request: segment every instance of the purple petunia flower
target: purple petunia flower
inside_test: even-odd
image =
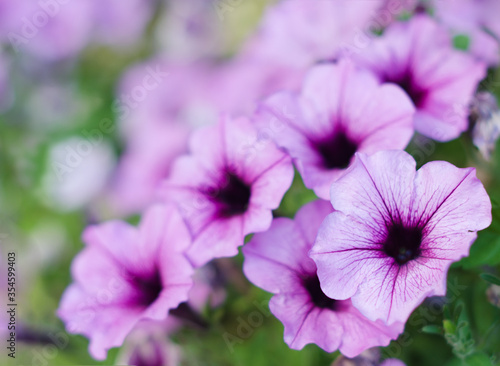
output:
[[[94,38],[96,42],[108,44],[114,46],[129,46],[138,41],[144,32],[145,28],[153,13],[155,5],[154,1],[150,0],[129,0],[125,2],[118,0],[102,0],[98,1],[93,1],[94,7]]]
[[[372,23],[382,9],[386,0],[357,1],[343,0],[323,0],[319,1],[299,0],[286,0],[269,7],[264,15],[258,30],[245,46],[243,52],[244,58],[279,64],[285,67],[308,68],[316,62],[335,58],[342,47],[355,46],[366,36],[363,31]]]
[[[500,28],[498,20],[498,15],[500,11],[500,3],[496,0],[460,0],[446,1],[432,0],[427,4],[432,7],[433,12],[438,20],[443,23],[456,35],[466,35],[469,39],[468,50],[477,57],[492,66],[498,65],[500,59],[499,54]]]
[[[376,39],[363,51],[353,56],[358,64],[375,72],[382,81],[397,83],[408,93],[417,109],[414,120],[415,130],[438,141],[448,141],[457,137],[467,129],[467,112],[468,106],[479,83],[486,76],[486,65],[477,61],[469,54],[453,49],[451,38],[447,30],[425,15],[417,15],[409,21],[395,23],[388,28],[380,39]]]
[[[253,113],[257,100],[281,89],[294,89],[301,85],[302,73],[257,62],[249,62],[242,59],[228,62],[215,66],[203,62],[177,63],[160,59],[155,59],[133,67],[127,72],[121,83],[120,93],[114,106],[126,147],[109,190],[109,195],[114,209],[119,214],[139,212],[154,200],[157,188],[169,175],[172,164],[176,158],[187,151],[190,132],[196,127],[217,122],[219,110],[236,115]]]
[[[67,289],[62,298],[57,314],[64,320],[68,332],[83,334],[91,339],[89,351],[97,359],[104,359],[109,348],[122,345],[125,338],[140,320],[164,321],[170,310],[176,308],[180,303],[187,300],[192,283],[191,277],[193,270],[183,253],[191,241],[190,234],[175,206],[154,206],[147,211],[138,229],[120,221],[115,221],[88,228],[82,236],[88,246],[77,256],[72,266],[72,272],[75,282]]]
[[[176,366],[180,365],[183,358],[183,352],[181,347],[171,342],[168,338],[168,334],[160,327],[155,323],[146,322],[139,325],[127,338],[117,357],[116,364],[123,365],[146,366]]]
[[[93,21],[93,1],[80,1],[68,3],[33,1],[0,0],[0,10],[6,12],[0,15],[0,20],[6,20],[0,26],[0,39],[7,40],[16,52],[22,51],[45,61],[55,61],[73,57],[81,51],[90,41]]]
[[[373,346],[388,345],[391,339],[395,339],[405,326],[401,323],[388,327],[380,320],[373,322],[364,317],[352,304],[349,299],[338,301],[327,297],[321,289],[314,262],[307,255],[315,239],[318,228],[323,220],[333,209],[327,201],[319,200],[306,205],[299,210],[294,220],[283,218],[275,219],[267,232],[257,234],[242,248],[245,257],[244,273],[255,285],[275,294],[270,301],[270,311],[285,325],[284,340],[291,348],[299,350],[309,343],[314,343],[329,353],[338,349],[348,357],[353,357]]]
[[[400,88],[390,84],[380,85],[374,76],[368,72],[356,69],[349,61],[344,60],[335,65],[322,65],[314,67],[306,78],[300,95],[289,92],[278,93],[267,100],[259,107],[256,120],[261,134],[270,136],[280,147],[285,148],[294,160],[306,186],[314,190],[319,197],[328,200],[330,184],[342,175],[357,151],[371,153],[386,149],[404,149],[410,140],[413,133],[412,121],[414,110],[410,100]]]
[[[290,186],[293,178],[293,169],[290,158],[268,141],[260,141],[257,132],[249,120],[242,118],[230,121],[228,117],[222,117],[218,124],[197,130],[193,135],[190,144],[191,155],[178,158],[174,164],[170,177],[160,190],[160,195],[164,200],[177,202],[181,208],[194,238],[193,244],[187,251],[189,258],[196,266],[200,266],[217,257],[232,256],[237,254],[237,247],[243,244],[244,236],[254,232],[264,231],[270,226],[272,219],[272,209],[277,208],[284,194]]]
[[[398,359],[386,359],[379,365],[382,366],[406,366],[406,364],[402,361]]]
[[[451,263],[467,255],[471,245],[477,236],[477,231],[486,228],[491,222],[491,204],[485,189],[477,178],[473,168],[460,169],[447,162],[437,161],[426,164],[416,172],[416,161],[404,151],[383,151],[370,156],[358,154],[349,172],[331,186],[331,202],[336,211],[327,217],[320,228],[311,256],[318,266],[318,273],[323,289],[328,296],[338,299],[352,299],[353,305],[371,320],[381,319],[388,323],[405,322],[413,310],[428,296],[441,296],[446,294],[446,274]]]

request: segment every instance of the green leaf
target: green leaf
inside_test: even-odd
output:
[[[482,279],[495,285],[496,285],[500,286],[500,278],[497,277],[493,275],[486,273],[482,273],[480,276]]]
[[[465,364],[468,366],[493,366],[493,364],[490,359],[486,354],[481,352],[477,352],[469,356],[465,359]]]
[[[440,327],[436,325],[427,325],[422,328],[422,332],[430,334],[435,334],[442,335],[443,333],[443,329]]]
[[[494,266],[500,263],[500,236],[496,233],[489,229],[488,229],[478,233],[478,238],[472,246],[471,248],[469,257],[462,259],[459,263],[466,269],[487,265]]]
[[[445,319],[443,322],[443,326],[446,333],[453,334],[456,332],[456,327],[454,323],[453,325],[453,322],[449,320]]]

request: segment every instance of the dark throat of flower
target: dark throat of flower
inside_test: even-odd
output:
[[[392,222],[387,225],[387,230],[385,239],[383,243],[383,252],[388,256],[394,259],[397,264],[401,266],[417,258],[421,255],[421,247],[423,236],[423,230],[419,227],[406,226],[400,223]]]
[[[218,208],[218,215],[223,218],[227,218],[245,213],[249,205],[251,194],[251,186],[248,184],[229,168],[224,174],[224,175],[219,186],[212,190],[211,195]]]
[[[406,71],[408,72],[403,73],[400,77],[392,79],[388,78],[385,82],[392,82],[400,86],[406,92],[413,102],[416,108],[421,108],[424,104],[427,97],[427,91],[422,88],[415,83],[414,77],[411,71]]]
[[[321,157],[323,165],[326,169],[343,169],[347,167],[358,148],[358,144],[347,135],[345,131],[336,131],[326,138],[321,140],[313,141],[314,147]]]
[[[320,286],[320,283],[317,275],[315,274],[306,277],[302,279],[303,286],[309,294],[312,302],[315,306],[323,309],[338,310],[338,304],[337,300],[332,299],[325,295]]]
[[[148,307],[154,302],[156,301],[160,294],[163,289],[163,286],[160,272],[157,270],[155,270],[152,276],[146,277],[135,275],[130,275],[129,280],[131,284],[136,290],[137,295],[133,300],[134,303],[140,306]]]

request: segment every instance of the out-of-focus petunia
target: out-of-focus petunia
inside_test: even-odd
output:
[[[155,28],[155,39],[160,51],[176,59],[189,61],[193,60],[217,58],[228,52],[228,40],[227,23],[221,21],[216,10],[218,6],[226,7],[226,9],[234,9],[232,5],[203,0],[185,0],[181,1],[171,0],[167,0],[162,12],[160,12],[158,23]]]
[[[183,352],[181,347],[171,342],[168,338],[168,334],[160,324],[151,322],[141,322],[131,333],[127,338],[117,357],[116,363],[124,365],[145,366],[175,366],[180,365],[183,358]]]
[[[5,11],[0,17],[7,20],[0,27],[0,37],[10,44],[16,52],[25,52],[38,59],[46,61],[56,61],[73,57],[81,51],[90,41],[94,17],[92,1],[80,1],[63,4],[57,1],[51,2],[0,0],[0,10]]]
[[[398,359],[394,359],[390,358],[392,359],[387,359],[380,363],[380,366],[406,366],[406,364],[402,361]]]
[[[464,36],[468,38],[468,51],[480,59],[493,66],[498,65],[500,58],[500,27],[498,24],[498,15],[500,12],[500,3],[496,0],[461,0],[447,1],[431,0],[428,4],[436,18],[448,27],[453,34],[457,36]]]
[[[500,112],[496,98],[494,95],[488,92],[479,92],[474,98],[471,107],[469,118],[473,142],[486,160],[490,160],[495,149],[497,141],[500,136]]]
[[[371,320],[381,319],[389,324],[396,322],[405,322],[413,310],[428,296],[443,296],[446,292],[446,274],[451,263],[467,255],[471,245],[477,237],[477,231],[488,227],[492,221],[490,200],[481,182],[477,179],[473,168],[460,169],[447,162],[437,161],[426,164],[416,172],[416,161],[404,151],[382,151],[372,155],[358,154],[349,172],[331,186],[331,202],[336,211],[325,218],[310,255],[318,267],[318,274],[323,289],[328,296],[341,300],[351,298],[353,305]]]
[[[392,358],[381,361],[380,348],[371,348],[362,352],[360,355],[353,358],[349,358],[344,356],[337,357],[334,362],[331,366],[406,366],[403,362],[397,359]]]
[[[454,50],[449,32],[428,16],[419,13],[407,22],[394,23],[386,30],[380,39],[375,39],[367,48],[352,56],[359,65],[369,69],[379,76],[381,81],[395,83],[399,85],[408,93],[417,109],[414,119],[415,130],[438,141],[448,141],[454,139],[467,129],[467,110],[479,82],[486,76],[486,65],[465,52]]]
[[[293,159],[307,187],[313,189],[318,196],[328,200],[330,185],[343,174],[357,151],[369,154],[383,149],[405,149],[413,134],[413,115],[415,110],[408,96],[397,86],[390,84],[380,84],[374,75],[366,71],[358,70],[348,61],[343,60],[335,65],[321,65],[314,67],[306,77],[301,93],[282,92],[272,96],[262,103],[257,113],[255,120],[261,134],[273,139],[279,146],[285,148]]]
[[[93,38],[95,42],[108,44],[114,47],[119,46],[129,46],[138,41],[143,34],[147,24],[151,18],[155,7],[155,2],[152,0],[129,0],[125,2],[118,0],[103,0],[97,1],[93,1],[94,10],[93,19],[94,30]]]
[[[136,65],[126,72],[119,86],[116,100],[113,107],[118,117],[118,126],[125,145],[125,152],[121,158],[110,185],[109,196],[113,209],[120,215],[140,212],[153,202],[156,191],[159,185],[169,174],[174,160],[187,151],[189,136],[196,125],[210,124],[218,119],[215,107],[206,102],[202,94],[207,77],[206,65],[195,63],[184,64],[176,62],[170,62],[163,59],[153,59],[147,62]]]
[[[57,313],[65,323],[68,332],[82,334],[90,338],[89,352],[97,359],[104,359],[108,349],[122,345],[125,338],[140,320],[164,321],[168,315],[169,311],[188,299],[188,292],[192,285],[192,267],[183,252],[191,243],[190,234],[181,216],[174,206],[157,206],[149,208],[138,229],[120,221],[113,221],[97,226],[90,227],[82,234],[87,246],[75,259],[72,266],[72,272],[75,282],[65,291]]]
[[[274,220],[269,230],[263,233],[255,234],[251,241],[244,246],[243,251],[245,257],[244,272],[248,279],[256,285],[274,294],[269,303],[271,312],[284,324],[284,340],[291,348],[299,350],[309,343],[314,343],[329,353],[339,349],[341,353],[349,357],[354,357],[370,347],[388,345],[391,339],[396,339],[403,329],[403,324],[395,324],[389,327],[380,320],[374,322],[367,319],[354,307],[349,299],[335,300],[325,295],[321,288],[316,271],[316,265],[308,256],[321,223],[326,216],[334,210],[328,201],[319,200],[308,204],[299,210],[294,220],[286,218],[278,218]]]
[[[272,210],[278,207],[283,196],[290,186],[293,178],[293,167],[289,157],[268,140],[261,141],[252,123],[246,118],[231,120],[225,115],[217,124],[196,130],[190,141],[191,154],[178,158],[174,164],[170,177],[159,190],[159,195],[163,200],[176,202],[181,208],[194,238],[193,244],[187,251],[189,258],[197,266],[201,266],[214,258],[236,255],[238,246],[242,245],[246,234],[267,230],[272,220]]]
[[[189,135],[196,127],[209,125],[216,122],[220,111],[238,115],[252,113],[260,99],[282,89],[296,90],[300,85],[303,72],[255,61],[250,61],[239,58],[217,65],[213,65],[207,62],[174,62],[159,57],[147,62],[136,65],[127,72],[121,81],[113,108],[119,119],[118,124],[125,146],[125,150],[109,188],[109,195],[111,206],[118,215],[141,212],[149,203],[154,202],[154,193],[161,181],[168,177],[173,162],[178,156],[187,151]]]
[[[46,165],[51,168],[46,170],[41,178],[39,196],[45,204],[61,211],[70,211],[87,207],[94,203],[103,192],[110,177],[115,164],[115,157],[113,149],[109,140],[88,139],[83,136],[74,137],[59,141],[51,146],[48,151]]]
[[[362,2],[345,0],[323,0],[319,1],[299,0],[286,0],[269,7],[265,13],[257,32],[243,48],[242,53],[246,58],[276,63],[285,66],[291,66],[299,68],[307,68],[316,62],[335,58],[341,48],[358,47],[360,42],[365,42],[366,34],[363,32],[371,32],[368,28],[379,13],[386,0],[375,0]]]

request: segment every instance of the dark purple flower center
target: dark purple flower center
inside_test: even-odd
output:
[[[235,174],[231,171],[227,171],[223,179],[223,184],[212,192],[213,199],[218,206],[218,214],[222,217],[230,217],[244,213],[248,208],[251,195],[251,187]]]
[[[386,82],[392,82],[399,85],[403,89],[405,90],[408,95],[412,100],[414,104],[417,108],[421,108],[423,105],[427,96],[427,91],[422,88],[416,84],[412,71],[408,71],[404,73],[399,77],[392,79],[387,79]]]
[[[337,310],[337,301],[326,296],[320,287],[320,283],[317,274],[303,278],[303,286],[308,292],[310,296],[311,300],[315,306],[323,309],[324,308],[332,310]]]
[[[134,299],[134,303],[138,305],[147,307],[153,303],[158,297],[163,289],[163,286],[160,272],[156,270],[154,274],[150,277],[145,278],[145,277],[135,275],[131,275],[129,280],[132,286],[136,289],[137,293],[136,297]]]
[[[144,349],[142,351],[137,348],[131,356],[129,362],[130,365],[139,366],[161,366],[165,365],[165,361],[160,346],[155,341],[152,352],[148,348],[146,353]]]
[[[358,147],[357,143],[351,140],[343,130],[338,132],[334,133],[328,138],[313,143],[317,151],[322,158],[324,167],[328,169],[343,169],[348,166]]]
[[[385,254],[394,259],[397,264],[402,265],[420,256],[421,252],[420,246],[421,247],[423,236],[423,230],[419,227],[406,226],[400,223],[391,223],[388,227],[386,237],[383,243],[383,250]]]

